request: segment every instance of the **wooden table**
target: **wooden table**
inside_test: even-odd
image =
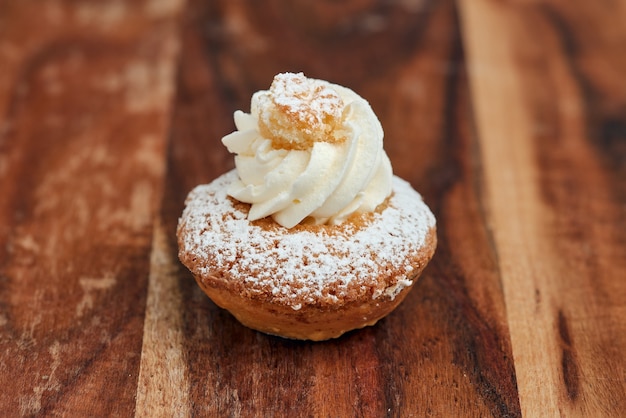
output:
[[[44,2],[0,0],[0,416],[367,416],[439,416],[616,417],[626,413],[626,1],[566,1],[426,0],[329,2],[160,0],[99,2],[52,0]],[[262,335],[243,327],[207,299],[177,260],[174,230],[187,191],[233,167],[233,160],[219,140],[233,129],[232,112],[248,109],[251,92],[268,87],[275,72],[298,71],[351,87],[369,100],[386,130],[385,145],[396,172],[420,190],[438,219],[439,245],[434,259],[401,307],[377,325],[325,343],[296,342]]]

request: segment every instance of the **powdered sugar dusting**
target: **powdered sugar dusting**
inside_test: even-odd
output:
[[[415,259],[424,245],[429,232],[435,225],[434,217],[417,192],[405,181],[397,177],[393,179],[393,193],[387,206],[382,213],[374,213],[366,226],[361,228],[347,223],[315,230],[276,228],[264,228],[246,219],[247,212],[236,206],[226,194],[229,184],[237,179],[236,171],[232,170],[207,185],[197,186],[189,195],[178,228],[180,258],[196,276],[229,279],[228,285],[246,295],[286,305],[298,310],[304,305],[329,305],[338,301],[347,302],[370,294],[373,299],[385,296],[392,299],[404,288],[411,285],[412,271],[419,266],[412,266],[406,261]]]

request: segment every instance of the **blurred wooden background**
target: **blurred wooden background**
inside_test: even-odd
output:
[[[142,1],[0,1],[0,416],[399,416],[516,416],[619,417],[626,409],[626,1],[369,0],[321,1],[146,0]],[[186,193],[234,166],[219,138],[233,130],[232,113],[237,109],[248,110],[251,93],[268,87],[275,72],[298,71],[350,87],[369,100],[385,128],[385,146],[396,172],[422,193],[438,219],[439,248],[406,302],[376,326],[324,343],[295,342],[267,336],[246,329],[207,299],[177,260],[174,230]]]

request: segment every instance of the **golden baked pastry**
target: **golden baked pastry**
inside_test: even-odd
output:
[[[305,78],[302,74],[283,74],[276,77],[271,90],[257,93],[253,98],[251,115],[235,113],[238,131],[224,138],[223,142],[236,156],[237,169],[227,172],[207,185],[197,186],[189,195],[177,229],[180,260],[192,273],[200,287],[217,305],[229,311],[245,326],[267,333],[293,339],[323,340],[337,337],[348,331],[374,324],[393,310],[404,299],[435,251],[436,243],[435,219],[419,194],[405,181],[391,174],[391,167],[382,148],[382,131],[369,105],[352,91],[329,83]]]

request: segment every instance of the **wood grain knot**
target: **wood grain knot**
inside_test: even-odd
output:
[[[576,359],[576,355],[574,346],[571,339],[568,322],[567,319],[562,310],[559,309],[558,314],[558,328],[560,344],[562,349],[562,359],[561,363],[563,378],[567,394],[570,400],[576,400],[579,394],[580,382],[579,368]]]

